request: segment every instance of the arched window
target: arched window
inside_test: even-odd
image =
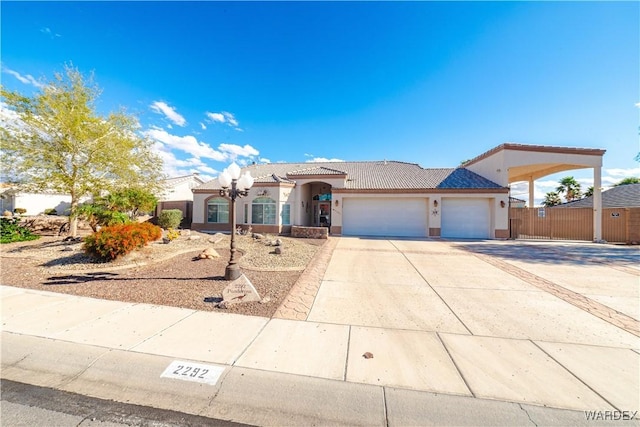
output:
[[[214,197],[216,198],[209,199],[207,203],[207,223],[229,223],[229,202],[227,199],[220,197]]]
[[[276,224],[276,201],[268,197],[258,197],[253,200],[252,205],[252,224]]]

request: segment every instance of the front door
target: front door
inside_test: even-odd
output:
[[[313,226],[320,227],[330,227],[330,213],[331,201],[314,201],[313,206],[313,211],[314,217],[313,222]]]
[[[317,205],[319,206],[318,213],[318,225],[321,226],[326,227],[330,227],[330,202],[321,202]]]

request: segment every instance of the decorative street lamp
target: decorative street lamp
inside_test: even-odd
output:
[[[235,258],[236,252],[236,246],[235,237],[236,233],[235,202],[236,198],[240,198],[248,195],[248,191],[254,183],[254,179],[247,170],[241,177],[241,168],[234,162],[218,176],[218,181],[221,187],[220,196],[225,197],[229,197],[231,201],[230,208],[231,235],[230,252],[230,259],[225,271],[225,280],[235,280],[241,276],[241,272],[239,267]]]

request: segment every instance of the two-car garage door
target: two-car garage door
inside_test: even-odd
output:
[[[441,236],[445,238],[489,238],[491,228],[490,199],[484,198],[442,198],[441,215]]]
[[[427,237],[428,229],[427,221],[428,217],[427,205],[429,199],[423,198],[343,198],[342,221],[342,235]],[[490,238],[491,230],[491,219],[490,198],[450,198],[442,197],[441,202],[441,237],[446,238]]]
[[[423,198],[343,198],[342,221],[342,235],[383,236],[396,236],[423,237],[427,236],[427,199]]]

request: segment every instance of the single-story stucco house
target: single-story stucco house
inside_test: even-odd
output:
[[[68,214],[71,204],[71,196],[55,192],[25,192],[12,188],[8,187],[0,191],[0,212],[6,211],[13,212],[16,208],[25,209],[27,215],[39,215],[50,209],[55,209],[58,214],[64,215]]]
[[[598,181],[604,150],[537,146],[507,143],[492,149],[457,168],[424,168],[417,164],[394,161],[386,161],[254,164],[243,168],[243,173],[248,170],[255,181],[247,196],[236,200],[236,222],[238,226],[266,233],[288,233],[293,226],[325,226],[335,235],[392,236],[462,238],[509,238],[509,183],[536,178],[563,170],[593,167]],[[202,231],[230,231],[229,198],[220,196],[220,183],[215,179],[193,189],[194,197],[192,229]]]
[[[155,212],[155,216],[158,216],[162,210],[177,209],[183,211],[183,226],[189,227],[192,216],[193,206],[193,199],[194,195],[192,189],[197,187],[205,182],[197,173],[165,179],[161,184],[161,192],[158,197],[158,203]]]

